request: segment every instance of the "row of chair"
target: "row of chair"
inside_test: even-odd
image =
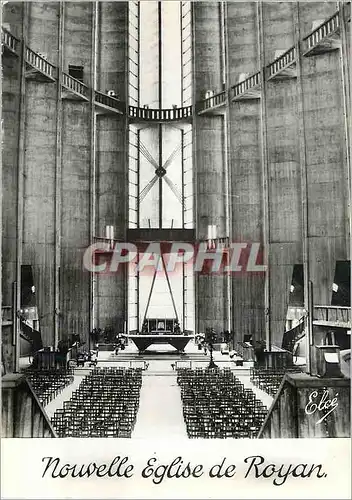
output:
[[[79,387],[72,395],[69,401],[64,402],[63,408],[56,411],[52,419],[52,423],[59,437],[111,437],[130,438],[134,427],[139,406],[140,389],[142,381],[142,369],[106,368],[97,368],[84,378]]]
[[[72,383],[74,379],[72,370],[67,370],[63,369],[59,370],[36,370],[32,369],[26,371],[26,376],[38,398],[41,404],[45,406],[51,402],[63,389]]]
[[[177,381],[181,388],[181,395],[183,406],[183,414],[189,438],[256,438],[267,412],[266,408],[255,396],[252,390],[245,389],[243,385],[230,369],[200,369],[192,370],[185,367],[177,371]]]
[[[272,368],[254,367],[250,369],[250,379],[253,384],[273,397],[275,396],[286,372],[299,372],[302,370],[296,366],[292,366],[284,368]]]

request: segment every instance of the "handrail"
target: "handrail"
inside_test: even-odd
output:
[[[351,324],[351,307],[335,306],[314,306],[314,310],[313,315],[314,316],[313,321],[323,321],[327,323],[344,324],[342,325]]]
[[[325,309],[330,309],[351,310],[351,307],[349,306],[342,306],[324,305],[315,305],[314,308]]]
[[[14,52],[17,52],[17,48],[19,43],[20,43],[20,40],[18,39],[6,29],[7,28],[2,27],[2,41],[3,45],[4,45]]]
[[[330,18],[325,21],[313,31],[302,40],[307,43],[307,50],[311,49],[317,45],[321,41],[326,37],[333,33],[339,28],[340,24],[340,14],[337,10]]]
[[[166,121],[181,120],[187,118],[192,118],[193,105],[185,107],[168,109],[152,109],[133,106],[128,106],[127,110],[129,118],[150,121]],[[340,26],[340,10],[337,11],[303,39],[307,46],[307,51],[313,48],[322,40],[338,30]],[[239,97],[252,89],[261,85],[261,71],[258,71],[244,80],[234,85],[230,88],[230,95],[232,99]],[[53,79],[57,78],[56,71],[56,67],[37,54],[26,46],[26,58],[28,62]],[[267,66],[268,76],[271,77],[295,61],[296,57],[296,47],[292,47],[287,51]],[[62,85],[67,88],[89,99],[89,89],[86,85],[67,74],[63,73]],[[226,102],[226,90],[197,103],[197,107],[198,111],[206,110],[222,104]],[[95,102],[120,111],[125,112],[124,105],[119,101],[98,91],[94,91],[95,98]],[[16,54],[20,40],[10,33],[6,28],[2,27],[2,43]],[[348,3],[344,8],[350,8]]]
[[[209,249],[221,248],[225,250],[229,250],[230,248],[230,240],[229,236],[222,236],[224,237],[219,237],[212,239],[203,239],[196,241],[200,244],[205,244],[208,250]]]
[[[63,72],[62,85],[71,90],[83,96],[88,99],[88,88],[85,84],[69,75]]]
[[[166,121],[181,120],[192,116],[192,106],[188,106],[179,108],[166,109],[162,109],[144,108],[132,106],[128,106],[128,114],[130,118],[140,119],[150,121]]]
[[[293,352],[293,348],[295,343],[296,342],[302,338],[305,334],[304,332],[306,324],[306,320],[305,322],[306,317],[302,316],[299,320],[298,324],[294,327],[284,333],[281,347],[286,350],[292,352]]]
[[[99,91],[95,91],[94,94],[96,103],[115,109],[123,113],[124,111],[124,106],[122,102],[117,99],[110,96]]]
[[[56,76],[56,67],[50,63],[44,58],[28,47],[25,47],[25,61],[33,66],[37,69],[51,77],[53,80]]]
[[[232,98],[235,98],[243,94],[247,91],[251,89],[260,85],[261,83],[261,72],[259,71],[244,80],[238,83],[231,87]]]
[[[203,100],[198,102],[197,106],[197,110],[200,111],[204,111],[226,103],[226,91],[224,90]]]
[[[273,76],[282,70],[286,67],[296,61],[296,47],[294,46],[289,49],[284,53],[277,58],[271,63],[267,66],[268,70],[268,76],[271,77]]]

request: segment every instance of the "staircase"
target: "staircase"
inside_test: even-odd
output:
[[[145,361],[152,360],[156,359],[162,361],[168,361],[172,362],[181,361],[207,361],[210,359],[210,355],[206,355],[201,351],[181,354],[176,352],[167,352],[163,353],[150,351],[146,351],[142,354],[138,354],[131,352],[127,352],[121,351],[116,355],[115,353],[111,353],[108,361],[140,361],[138,360]]]
[[[284,349],[288,351],[293,352],[294,344],[304,336],[304,330],[305,324],[304,317],[302,317],[297,325],[290,330],[286,331],[283,336],[282,347],[282,349]]]
[[[34,329],[24,321],[20,321],[20,334],[21,338],[22,338],[31,344],[32,349],[32,353],[34,353],[41,349],[42,349],[43,345],[41,337],[41,333],[38,330]]]

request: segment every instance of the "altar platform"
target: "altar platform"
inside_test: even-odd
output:
[[[178,352],[182,352],[188,344],[190,340],[194,339],[194,334],[176,334],[165,332],[153,332],[146,334],[130,334],[127,336],[129,340],[133,341],[140,353],[144,351],[150,346],[154,344],[168,344],[175,348]]]

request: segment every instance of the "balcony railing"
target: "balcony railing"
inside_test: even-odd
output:
[[[309,52],[330,37],[335,33],[339,31],[340,25],[340,13],[336,11],[336,13],[313,31],[306,37],[304,38],[305,48],[305,52]],[[331,49],[337,48],[337,46],[332,46]]]
[[[268,78],[272,78],[279,74],[281,74],[296,62],[296,47],[292,47],[287,51],[274,60],[272,63],[267,66],[267,72]]]
[[[223,91],[219,93],[209,97],[201,101],[197,104],[197,111],[200,112],[204,112],[212,109],[226,104],[226,91]]]
[[[89,93],[88,88],[85,84],[69,75],[65,73],[63,73],[62,78],[62,85],[69,90],[77,94],[78,94],[86,99],[88,99]]]
[[[124,111],[124,107],[122,102],[117,99],[98,91],[95,91],[95,100],[96,104],[112,109],[119,113],[123,113]]]
[[[44,58],[38,54],[28,47],[26,47],[25,52],[25,58],[26,62],[42,73],[48,76],[54,80],[56,77],[56,67],[50,63]]]
[[[205,246],[207,250],[216,249],[230,250],[230,240],[228,236],[223,236],[225,237],[218,237],[213,239],[199,240],[198,243],[201,244]]]
[[[129,117],[133,119],[139,119],[149,121],[173,121],[186,119],[192,117],[192,106],[182,107],[183,108],[161,109],[156,109],[144,108],[129,106],[128,109]]]
[[[258,72],[253,75],[249,77],[238,83],[231,88],[231,99],[239,99],[248,97],[249,98],[259,98],[259,93],[252,90],[257,90],[261,83],[261,74],[262,73]]]
[[[19,40],[6,29],[2,26],[2,43],[4,47],[17,54],[19,49],[18,49],[20,42]]]
[[[351,328],[351,307],[327,306],[315,306],[313,316],[315,322],[332,325]]]

